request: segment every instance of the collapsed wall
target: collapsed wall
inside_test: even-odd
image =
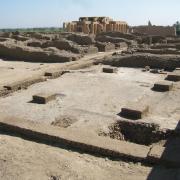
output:
[[[104,32],[98,35],[101,36],[105,36],[114,37],[123,38],[129,40],[136,40],[138,37],[132,34],[127,34],[119,32],[113,32],[115,31],[111,32]]]
[[[35,48],[31,47],[23,46],[19,44],[13,44],[9,42],[6,42],[2,43],[1,41],[0,46],[0,57],[3,58],[25,61],[36,62],[66,62],[76,60],[80,57],[79,56],[75,54],[64,51],[57,51],[55,52],[47,50],[43,50],[42,48]]]
[[[152,44],[159,43],[163,43],[165,41],[166,43],[166,38],[162,36],[154,36],[142,35],[144,36],[140,36],[141,41],[138,43]]]
[[[59,38],[59,35],[57,34],[45,34],[33,32],[31,33],[27,33],[26,36],[32,38],[34,38],[40,40],[49,40],[49,41]]]
[[[98,49],[99,52],[103,52],[110,51],[115,49],[115,45],[111,43],[105,43],[107,42],[104,43],[100,42],[96,42],[96,44],[95,44]]]
[[[170,48],[158,49],[146,49],[140,48],[136,50],[138,51],[137,52],[145,53],[158,54],[167,54],[165,55],[170,54],[175,54],[180,55],[180,51],[174,48]]]
[[[72,52],[78,54],[86,54],[97,53],[98,51],[99,50],[95,47],[90,45],[91,46],[81,46],[75,43],[74,43],[71,41],[64,39],[60,39],[62,40],[51,41],[47,42],[42,45],[43,49],[45,47],[55,47],[61,50],[71,51]]]
[[[72,34],[68,36],[67,39],[72,41],[80,45],[91,45],[95,43],[94,36],[87,35],[81,34]]]
[[[174,44],[154,44],[149,47],[152,49],[165,49],[172,48],[176,48],[176,45]]]
[[[43,45],[47,43],[47,41],[34,39],[32,39],[27,41],[26,41],[25,45],[32,47],[39,47],[43,48],[45,46]]]
[[[115,37],[105,36],[98,36],[94,39],[97,41],[101,42],[105,42],[118,43],[125,42],[130,45],[131,43],[132,45],[132,41],[130,40],[128,40],[124,38]]]

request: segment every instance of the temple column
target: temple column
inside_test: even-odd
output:
[[[107,26],[104,22],[104,32],[106,32]]]
[[[110,24],[110,31],[113,31],[113,26],[114,25]]]
[[[118,24],[116,24],[116,31],[118,31]]]
[[[113,28],[113,31],[115,31],[115,24],[112,24]]]

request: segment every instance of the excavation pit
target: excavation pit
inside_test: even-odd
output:
[[[105,134],[107,135],[114,139],[122,140],[132,142],[137,144],[146,145],[148,146],[154,143],[157,143],[163,140],[167,140],[171,135],[172,132],[168,130],[164,129],[165,130],[161,130],[158,124],[150,123],[139,122],[135,121],[123,120],[118,120],[118,121],[109,127],[109,134]]]

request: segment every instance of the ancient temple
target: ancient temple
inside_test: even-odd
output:
[[[86,34],[97,34],[103,32],[115,31],[125,33],[129,32],[128,31],[128,25],[126,22],[122,21],[115,21],[112,19],[108,17],[80,17],[78,21],[67,22],[63,24],[63,28],[68,32],[82,32]]]

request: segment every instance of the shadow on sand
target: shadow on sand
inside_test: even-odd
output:
[[[148,180],[180,180],[180,136],[177,134],[180,134],[180,120],[175,130],[175,134],[173,138],[168,139],[164,146],[165,146],[165,149],[161,156],[160,160],[163,165],[164,162],[164,166],[157,166],[159,165],[154,166],[147,179]],[[167,158],[173,160],[171,161],[167,161]],[[176,164],[173,162],[177,162]],[[178,163],[179,161],[179,165]]]

